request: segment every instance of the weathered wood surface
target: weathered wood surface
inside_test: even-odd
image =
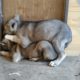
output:
[[[16,14],[20,14],[23,18],[23,20],[33,21],[38,20],[55,19],[54,18],[63,20],[64,18],[64,8],[65,0],[3,0],[3,8],[4,20],[7,20],[14,16]]]
[[[65,0],[65,9],[64,7],[65,11],[65,15],[64,20],[67,24],[68,17],[68,13],[69,5],[69,0]]]
[[[73,35],[73,39],[71,45],[67,48],[67,52],[65,53],[68,53],[70,55],[80,55],[80,2],[77,1],[80,1],[80,0],[69,0],[69,6],[68,19],[68,23],[70,26],[72,30]]]

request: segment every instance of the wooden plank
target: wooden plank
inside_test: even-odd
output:
[[[69,53],[67,54],[73,56],[74,55],[75,56],[80,55],[80,5],[78,1],[79,0],[69,0],[69,6],[68,19],[68,24],[71,26],[73,37],[71,45],[66,49],[66,53]]]
[[[68,14],[68,10],[69,4],[69,0],[65,0],[65,9],[64,7],[65,11],[64,9],[65,13],[64,11],[65,15],[64,20],[67,24]]]
[[[39,20],[54,19],[54,18],[63,20],[64,18],[64,1],[66,0],[3,0],[3,9],[4,19],[5,21],[9,19],[15,15],[16,14],[20,14],[23,18],[23,20],[34,21]]]

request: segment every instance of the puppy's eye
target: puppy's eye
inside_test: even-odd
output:
[[[12,28],[14,28],[15,24],[14,22],[12,25]]]

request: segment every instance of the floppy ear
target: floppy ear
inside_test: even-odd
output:
[[[10,27],[10,28],[15,30],[20,26],[21,22],[20,15],[18,14],[14,16],[8,23],[8,24]]]

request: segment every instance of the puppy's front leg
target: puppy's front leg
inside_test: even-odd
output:
[[[56,66],[60,65],[62,61],[66,58],[66,55],[64,51],[65,45],[65,41],[63,39],[60,43],[58,40],[59,39],[56,39],[53,44],[54,47],[58,55],[58,58],[55,60],[50,62],[49,65],[50,66]]]
[[[18,62],[21,60],[23,59],[21,58],[23,58],[21,54],[19,45],[17,45],[17,49],[15,53],[14,51],[12,58],[13,57],[12,61],[17,63]]]
[[[5,35],[5,39],[7,39],[11,41],[19,44],[24,48],[26,48],[31,42],[29,38],[28,38],[26,34],[26,37],[22,36],[17,37],[16,35]]]
[[[20,39],[15,35],[5,35],[5,39],[7,39],[13,42],[15,42],[19,44],[21,43]]]
[[[15,52],[13,55],[13,57],[12,61],[17,63],[18,62],[22,59],[22,57],[20,53],[19,52]]]

